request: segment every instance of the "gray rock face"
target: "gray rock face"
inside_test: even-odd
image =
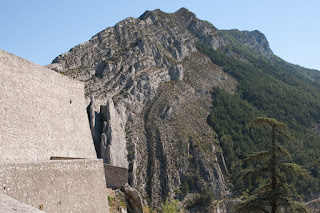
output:
[[[141,198],[139,194],[135,189],[131,187],[127,184],[126,184],[121,187],[121,191],[125,194],[125,198],[128,204],[129,204],[128,209],[130,213],[143,213],[143,210]]]
[[[248,31],[230,30],[226,30],[228,31],[223,31],[223,32],[237,40],[240,43],[256,51],[257,53],[267,57],[272,57],[273,53],[266,38],[264,34],[257,30],[253,31]]]
[[[216,213],[226,213],[233,212],[233,208],[242,201],[240,200],[242,199],[229,199],[227,200],[223,200],[218,202],[217,205],[216,209]]]
[[[125,127],[125,123],[122,122],[127,120],[126,119],[125,115],[122,115],[115,109],[114,103],[113,103],[112,99],[109,99],[106,106],[102,106],[100,111],[102,115],[104,122],[101,140],[101,149],[102,157],[106,163],[116,166],[128,168],[128,162],[126,158],[127,157],[126,142],[125,136],[123,131]],[[118,119],[122,117],[120,116],[124,116],[124,118]]]
[[[224,47],[230,43],[226,35],[207,22],[197,19],[194,14],[183,8],[175,13],[168,14],[158,10],[146,12],[137,19],[133,18],[128,18],[94,36],[88,41],[73,48],[68,52],[57,57],[49,67],[59,72],[86,82],[86,97],[95,96],[88,108],[90,123],[97,150],[105,161],[113,165],[129,168],[129,183],[140,192],[145,201],[149,200],[151,205],[156,206],[167,197],[175,195],[175,191],[187,177],[197,175],[197,188],[208,186],[213,190],[217,198],[221,199],[229,194],[229,186],[226,182],[217,159],[221,156],[216,150],[221,150],[215,133],[206,122],[212,103],[210,91],[214,85],[220,87],[231,93],[235,92],[237,81],[225,73],[208,58],[196,50],[196,42],[202,41],[215,49]]]

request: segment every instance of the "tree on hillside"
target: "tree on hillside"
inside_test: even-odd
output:
[[[284,159],[290,159],[290,154],[283,148],[279,145],[278,141],[289,137],[287,133],[287,128],[285,124],[271,118],[257,117],[250,124],[250,126],[257,127],[265,126],[271,129],[270,140],[265,144],[266,150],[249,155],[245,160],[250,163],[259,162],[262,166],[259,168],[246,170],[244,177],[252,177],[250,178],[260,177],[265,178],[263,183],[259,186],[249,198],[236,206],[236,212],[255,212],[276,213],[281,211],[279,210],[285,210],[289,212],[308,212],[307,208],[301,203],[292,201],[290,197],[290,191],[287,184],[285,175],[300,175],[303,177],[307,177],[308,173],[298,165],[293,163],[285,163]]]
[[[189,193],[189,186],[187,181],[184,181],[184,182],[181,187],[181,193],[184,197],[185,196]]]

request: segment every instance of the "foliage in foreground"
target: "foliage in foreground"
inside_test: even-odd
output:
[[[302,204],[291,200],[290,191],[284,175],[299,175],[305,178],[309,173],[296,164],[292,163],[286,163],[284,159],[290,159],[289,153],[279,145],[278,141],[288,137],[287,134],[287,130],[285,124],[273,119],[261,117],[257,117],[250,124],[257,127],[265,126],[271,129],[270,140],[265,144],[266,149],[265,151],[257,152],[249,155],[245,160],[251,162],[263,162],[260,167],[246,170],[244,177],[251,177],[255,178],[260,177],[264,179],[263,183],[255,190],[253,195],[236,207],[236,211],[241,212],[257,212],[276,213],[282,208],[290,212],[308,212],[307,208]]]

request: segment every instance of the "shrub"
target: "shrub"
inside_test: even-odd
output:
[[[187,205],[188,207],[192,207],[197,206],[206,207],[210,206],[212,202],[214,199],[214,193],[210,190],[211,189],[207,187],[203,189],[200,194],[196,194],[192,201],[188,200]]]
[[[164,204],[161,204],[161,209],[162,211],[160,212],[165,213],[176,213],[183,212],[183,209],[179,210],[179,201],[177,200],[169,200],[167,198]]]

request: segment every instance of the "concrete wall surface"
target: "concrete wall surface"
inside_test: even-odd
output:
[[[126,168],[119,167],[108,165],[110,164],[104,164],[105,175],[107,186],[110,188],[119,188],[126,183],[128,183],[128,169]]]
[[[51,156],[87,158],[96,158],[96,155],[90,130],[85,103],[83,83],[69,78],[53,71],[1,50],[0,51],[0,161],[20,161],[49,160]]]
[[[85,159],[81,160],[42,161],[39,162],[13,163],[4,162],[0,163],[0,194],[3,193],[19,201],[30,205],[38,209],[41,208],[46,212],[57,212],[61,213],[66,212],[90,212],[97,213],[109,211],[104,170],[102,160],[94,159]]]
[[[19,201],[8,196],[4,194],[0,194],[0,213],[42,213],[44,212],[31,206],[20,202]]]

